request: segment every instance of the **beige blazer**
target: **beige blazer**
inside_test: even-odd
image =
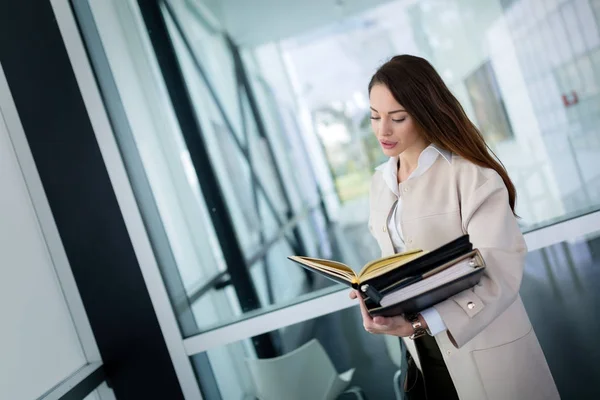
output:
[[[486,273],[479,285],[435,306],[448,330],[435,336],[460,398],[464,400],[539,400],[558,399],[559,395],[545,358],[520,297],[519,292],[527,249],[521,232],[508,204],[508,193],[500,176],[493,170],[479,167],[454,154],[450,164],[440,157],[429,170],[420,176],[400,184],[400,192],[403,197],[403,206],[400,218],[402,231],[407,248],[432,250],[468,232],[473,246],[479,249],[486,263]],[[369,229],[377,241],[384,256],[393,254],[394,250],[387,228],[387,220],[395,199],[382,177],[381,172],[376,172],[371,182]],[[405,339],[408,349],[420,366],[413,341]],[[448,331],[452,334],[458,347],[454,346],[449,339]]]

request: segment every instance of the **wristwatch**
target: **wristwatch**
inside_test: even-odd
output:
[[[427,332],[420,321],[419,322],[418,314],[412,314],[414,315],[410,315],[406,316],[406,318],[411,324],[414,330],[414,332],[409,338],[413,340],[417,338],[421,337],[427,334]]]

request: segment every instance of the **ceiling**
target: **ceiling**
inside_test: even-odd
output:
[[[251,0],[186,0],[190,3],[196,4],[203,14],[209,14],[206,18],[219,24],[223,30],[227,31],[237,44],[243,47],[253,47],[266,43],[281,40],[319,28],[388,2],[391,0]]]

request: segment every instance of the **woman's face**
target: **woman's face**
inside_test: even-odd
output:
[[[421,144],[424,140],[421,136],[413,119],[395,99],[389,89],[384,84],[377,84],[371,88],[370,97],[371,123],[374,133],[379,141],[383,152],[386,156],[391,157],[397,156],[409,148],[418,144]]]

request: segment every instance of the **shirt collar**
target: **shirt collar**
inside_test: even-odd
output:
[[[452,157],[452,152],[437,146],[435,144],[431,144],[423,150],[419,157],[417,167],[409,177],[408,179],[414,178],[419,176],[426,172],[433,164],[440,155],[449,163],[451,163]],[[397,170],[398,156],[392,157],[386,162],[376,168],[376,171],[381,171],[383,175],[384,180],[391,191],[398,196],[399,195],[397,179]]]
[[[442,148],[434,144],[430,144],[428,147],[438,152],[448,163],[452,163],[452,154],[453,153],[448,150]]]

